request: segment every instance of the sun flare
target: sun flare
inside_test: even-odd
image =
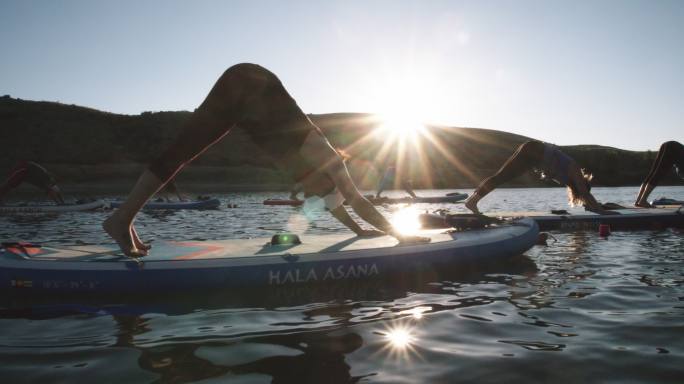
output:
[[[378,128],[378,134],[384,138],[405,140],[408,139],[415,139],[419,135],[425,133],[425,125],[418,116],[399,110],[395,110],[395,111],[383,113],[378,116],[381,121],[381,123]]]
[[[390,221],[394,228],[402,234],[407,235],[414,234],[420,230],[421,226],[419,218],[419,212],[412,206],[407,206],[400,209],[394,213]]]

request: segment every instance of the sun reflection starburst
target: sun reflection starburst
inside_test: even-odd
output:
[[[381,336],[382,348],[377,352],[391,359],[404,361],[408,362],[416,358],[421,358],[416,348],[418,341],[417,332],[415,328],[405,323],[399,323],[376,333]]]
[[[413,340],[413,337],[408,329],[402,328],[396,328],[390,330],[386,335],[393,348],[404,349],[408,348]]]

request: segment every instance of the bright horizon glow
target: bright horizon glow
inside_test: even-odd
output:
[[[0,47],[4,54],[0,64],[0,93],[23,99],[57,101],[116,113],[137,114],[146,111],[193,110],[200,104],[224,69],[239,62],[255,62],[275,72],[306,113],[362,112],[391,116],[410,115],[403,121],[501,130],[563,145],[596,144],[636,150],[657,150],[662,141],[683,140],[684,110],[684,50],[679,49],[684,38],[684,1],[606,0],[600,2],[522,1],[477,2],[436,0],[428,2],[379,0],[374,2],[348,1],[315,2],[296,0],[285,3],[272,0],[248,2],[157,0],[113,2],[69,0],[54,2],[4,0],[0,5]]]

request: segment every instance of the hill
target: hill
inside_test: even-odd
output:
[[[30,159],[40,163],[57,175],[62,186],[76,185],[82,188],[97,187],[114,192],[123,192],[129,188],[146,164],[168,146],[191,112],[145,112],[139,115],[121,115],[78,106],[52,102],[20,100],[5,96],[0,98],[0,139],[7,149],[0,161],[0,172],[6,172],[18,159]],[[325,133],[333,144],[351,155],[349,163],[353,175],[365,190],[376,186],[378,176],[387,161],[403,153],[402,170],[413,179],[417,188],[472,188],[484,177],[497,170],[518,145],[530,138],[505,132],[485,129],[435,126],[425,127],[426,135],[408,139],[403,151],[398,143],[389,144],[388,137],[377,130],[382,123],[374,115],[353,113],[338,113],[309,116]],[[287,176],[275,168],[267,154],[262,152],[240,129],[235,129],[222,140],[203,154],[178,177],[183,189],[210,190],[270,190],[287,189],[291,182]],[[593,145],[562,147],[566,152],[595,174],[595,184],[605,186],[638,185],[645,176],[655,156],[654,151],[638,152]],[[531,174],[510,182],[511,186],[548,186]],[[672,176],[668,182],[678,182]]]

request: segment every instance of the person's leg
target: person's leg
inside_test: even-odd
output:
[[[537,141],[528,141],[519,146],[515,153],[508,159],[496,173],[483,181],[466,201],[465,206],[474,213],[479,213],[477,206],[478,202],[495,188],[505,182],[521,175],[536,165],[540,163],[543,157],[544,149],[544,143]]]
[[[635,202],[635,206],[644,207],[648,207],[652,206],[648,202],[648,198],[650,194],[655,188],[663,177],[669,172],[673,165],[684,162],[684,146],[676,141],[669,141],[662,144],[650,171],[640,188],[639,193]]]
[[[127,198],[122,204],[103,224],[103,228],[118,244],[127,256],[144,256],[149,246],[142,244],[133,226],[134,218],[150,197],[157,192],[187,164],[228,133],[231,127],[240,121],[242,107],[264,86],[260,79],[261,67],[249,64],[239,64],[228,69],[216,83],[203,103],[191,116],[172,145],[145,170],[138,180]]]
[[[10,174],[4,184],[0,188],[0,202],[7,193],[21,184],[25,180],[27,173],[27,169],[24,167],[16,167],[10,171]]]
[[[411,180],[408,180],[403,183],[403,187],[406,192],[413,198],[417,198],[417,196],[413,190],[413,184]]]
[[[385,188],[387,182],[387,178],[383,177],[383,178],[379,184],[378,185],[377,191],[375,196],[377,200],[378,199],[381,198],[381,195]]]

